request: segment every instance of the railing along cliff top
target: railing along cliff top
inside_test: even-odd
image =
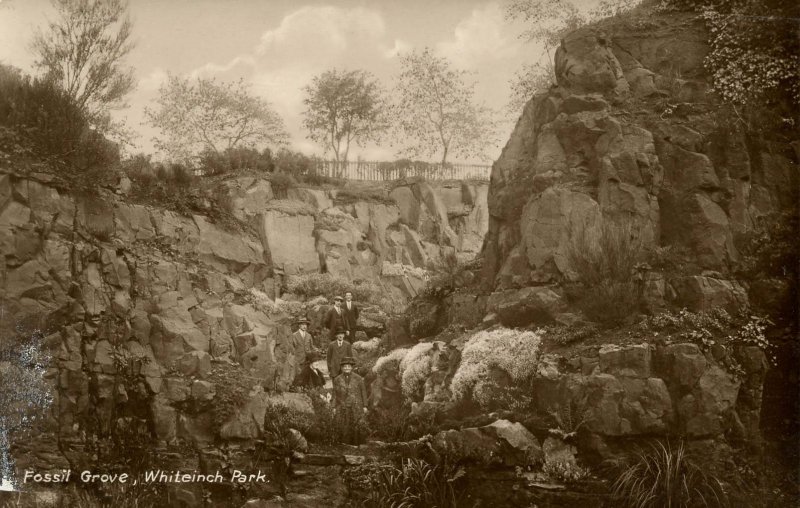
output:
[[[369,161],[349,161],[345,163],[333,161],[321,161],[317,167],[317,173],[326,176],[351,180],[382,181],[390,181],[410,177],[423,177],[430,180],[490,180],[491,166],[487,165],[461,164],[447,164],[443,167],[440,163],[421,163],[417,162],[404,165],[392,163]]]

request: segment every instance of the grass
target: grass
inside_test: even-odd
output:
[[[644,258],[644,249],[642,243],[629,224],[618,226],[604,222],[595,239],[584,230],[574,237],[568,249],[568,258],[580,281],[582,288],[570,293],[578,308],[590,319],[610,328],[621,324],[641,307],[642,297],[640,290],[635,280],[637,266]]]
[[[617,477],[613,484],[613,492],[627,507],[640,508],[672,507],[677,508],[693,506],[718,507],[729,506],[727,496],[719,479],[706,471],[689,458],[683,443],[675,446],[668,442],[659,441],[648,450],[639,452],[632,462],[624,463],[624,469]]]

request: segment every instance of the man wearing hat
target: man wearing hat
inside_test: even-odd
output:
[[[340,367],[342,359],[346,357],[352,357],[352,347],[350,343],[344,340],[345,331],[342,327],[335,328],[335,338],[329,343],[326,357],[329,375],[333,381],[341,373]]]
[[[367,395],[363,379],[352,370],[356,362],[351,355],[341,359],[341,374],[335,378],[333,383],[334,403],[334,410],[341,423],[344,430],[343,442],[355,445],[360,444],[361,436],[362,419],[367,410]]]
[[[334,339],[335,331],[340,327],[344,332],[345,336],[349,335],[345,314],[342,308],[343,297],[337,295],[334,299],[334,307],[329,310],[324,321],[324,325],[329,331],[329,336],[332,341]]]
[[[307,331],[310,321],[304,317],[297,320],[298,330],[292,334],[292,343],[295,356],[300,362],[305,359],[307,354],[314,350],[313,339],[312,335]]]

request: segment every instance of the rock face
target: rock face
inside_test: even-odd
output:
[[[751,230],[755,218],[791,206],[797,186],[796,155],[788,144],[747,138],[739,128],[717,118],[717,108],[706,94],[706,78],[702,62],[708,50],[702,21],[690,14],[646,14],[606,20],[566,35],[555,56],[555,69],[559,85],[530,99],[499,159],[494,163],[488,197],[489,227],[483,250],[484,262],[483,284],[487,290],[501,290],[561,282],[574,277],[566,251],[572,238],[605,224],[628,224],[646,246],[672,246],[687,250],[698,268],[718,272],[719,281],[676,281],[675,292],[685,293],[698,309],[716,300],[740,300],[741,288],[727,288],[729,275],[739,259],[732,235]],[[680,63],[669,55],[681,54]]]
[[[60,439],[77,440],[92,416],[105,425],[122,409],[147,422],[155,437],[165,442],[183,438],[208,444],[216,439],[253,439],[262,431],[252,418],[263,422],[264,406],[278,393],[290,387],[304,359],[295,358],[288,317],[273,300],[281,276],[324,271],[353,280],[374,281],[384,286],[388,295],[404,301],[422,288],[427,268],[445,251],[475,254],[486,220],[485,185],[432,186],[423,182],[408,182],[396,188],[399,196],[405,188],[414,199],[401,206],[372,201],[338,202],[334,191],[292,189],[288,200],[275,200],[268,180],[242,176],[221,181],[213,193],[236,217],[250,225],[255,233],[227,231],[203,215],[184,216],[159,208],[133,204],[104,189],[93,195],[72,194],[54,185],[51,178],[4,173],[0,175],[0,244],[3,255],[0,277],[1,334],[9,334],[19,324],[33,320],[47,322],[52,333],[45,341],[54,347],[54,363],[47,378],[53,397],[41,436],[60,434]],[[214,422],[211,413],[186,412],[186,407],[217,403],[215,396],[224,395],[233,381],[219,375],[232,364],[246,383],[261,390],[226,422]],[[364,310],[360,318],[361,328],[374,336],[386,329],[386,315]],[[142,382],[134,387],[119,384],[126,376]],[[324,302],[311,307],[323,313]]]

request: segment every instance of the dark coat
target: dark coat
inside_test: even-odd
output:
[[[306,355],[314,350],[313,339],[311,334],[306,331],[304,339],[299,330],[298,330],[292,334],[292,342],[293,350],[296,361],[300,364],[305,363]]]
[[[352,347],[350,343],[346,341],[342,341],[342,345],[338,347],[336,339],[329,343],[326,357],[329,375],[333,381],[340,373],[340,362],[344,357],[353,356],[352,351]]]
[[[325,328],[329,329],[330,333],[330,338],[333,339],[335,331],[339,327],[343,328],[345,331],[349,330],[347,323],[345,319],[344,310],[340,313],[337,312],[335,306],[328,311],[328,312],[323,322]]]
[[[351,302],[351,309],[347,309],[347,303],[343,302],[342,308],[344,316],[344,320],[346,324],[346,330],[350,330],[350,336],[351,338],[355,335],[356,326],[359,315],[359,309],[355,302]]]
[[[333,384],[334,404],[334,408],[339,409],[348,409],[362,411],[367,405],[367,395],[363,379],[357,373],[353,372],[348,375],[342,374],[335,378]]]

